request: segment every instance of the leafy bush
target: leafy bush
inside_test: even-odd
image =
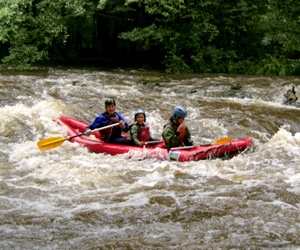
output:
[[[30,68],[33,62],[34,63],[40,61],[46,58],[47,58],[47,51],[38,51],[37,47],[28,45],[20,45],[22,46],[11,48],[9,50],[10,54],[2,60],[4,64],[15,65],[16,70],[25,70]]]
[[[254,66],[254,64],[249,71],[255,74],[262,75],[277,76],[275,75],[283,76],[296,74],[297,70],[299,70],[300,66],[300,59],[296,60],[284,58],[276,58],[275,56],[269,55],[266,58],[259,60],[258,64]]]
[[[166,72],[169,73],[176,73],[176,74],[184,72],[185,73],[191,73],[192,71],[192,69],[187,65],[182,57],[183,56],[179,56],[170,53],[165,59],[163,63],[166,65]]]

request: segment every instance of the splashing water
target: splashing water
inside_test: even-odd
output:
[[[300,83],[298,78],[281,78],[216,75],[166,75],[155,72],[120,70],[105,71],[81,69],[42,69],[22,74],[1,70],[0,145],[1,166],[0,183],[1,235],[0,248],[5,249],[200,249],[296,249],[300,244],[300,212],[299,208],[300,188],[300,111],[297,106],[283,106],[283,93],[289,88]],[[68,116],[89,123],[104,110],[104,100],[108,97],[116,98],[117,110],[131,124],[136,109],[143,108],[147,113],[147,120],[154,138],[161,138],[162,129],[176,105],[186,106],[188,113],[186,120],[194,141],[205,144],[227,136],[237,139],[245,137],[256,137],[260,142],[255,151],[239,155],[230,160],[212,160],[183,163],[144,158],[140,156],[130,158],[126,155],[115,156],[93,153],[75,143],[65,142],[60,147],[44,152],[39,151],[36,145],[37,140],[58,136],[63,137],[67,135],[65,129],[56,125],[53,119],[62,116]],[[139,82],[140,77],[165,75],[170,82]]]

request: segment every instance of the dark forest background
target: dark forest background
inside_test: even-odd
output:
[[[47,64],[118,67],[133,67],[153,69],[162,69],[169,73],[220,73],[274,75],[300,75],[300,1],[290,0],[234,0],[228,1],[218,0],[76,0],[0,0],[0,58],[3,64],[13,66],[21,71],[37,64]]]

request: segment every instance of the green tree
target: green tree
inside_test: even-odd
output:
[[[33,63],[46,59],[48,56],[48,52],[53,44],[54,40],[59,43],[65,43],[68,35],[64,19],[69,15],[80,15],[84,12],[83,5],[83,1],[71,0],[56,1],[48,0],[0,0],[0,40],[2,46],[7,45],[9,48],[9,54],[3,59],[3,63],[14,65],[19,69],[23,69],[27,68]]]
[[[257,25],[257,21],[262,13],[265,13],[266,8],[265,4],[260,1],[255,2],[248,0],[240,0],[227,2],[219,0],[206,0],[202,1],[180,0],[176,1],[166,0],[125,0],[125,6],[131,6],[135,11],[144,13],[144,19],[149,22],[139,26],[130,31],[123,32],[119,37],[136,43],[138,47],[148,50],[152,47],[160,48],[165,53],[163,63],[165,64],[167,72],[177,73],[184,72],[228,72],[241,73],[247,66],[240,62],[249,62],[249,58],[256,58],[258,51],[255,38],[260,39],[262,34],[255,29]],[[105,9],[108,2],[110,3],[110,9],[112,9],[112,1],[101,0],[100,8]],[[113,1],[115,11],[117,11],[119,5],[124,1]]]
[[[253,67],[252,72],[254,73],[266,75],[283,75],[300,74],[300,44],[299,40],[300,34],[300,2],[289,0],[284,1],[278,0],[268,0],[268,12],[262,16],[260,24],[264,29],[264,36],[260,42],[263,47],[263,53],[260,55],[259,62],[256,67]]]
[[[196,72],[200,68],[204,71],[209,71],[210,68],[203,58],[208,55],[204,46],[214,40],[218,34],[217,27],[211,21],[212,15],[206,9],[214,5],[215,1],[205,2],[188,1],[180,0],[176,1],[160,0],[142,1],[144,0],[127,0],[124,5],[136,6],[144,12],[150,25],[135,28],[131,31],[120,34],[121,38],[130,40],[137,43],[137,46],[148,50],[152,45],[163,50],[165,55],[163,63],[165,64],[167,72],[177,73],[184,72],[192,72],[196,68]],[[212,45],[209,50],[216,55],[218,55],[219,49]],[[212,59],[217,60],[217,56]]]
[[[208,73],[213,72],[285,75],[300,73],[300,45],[298,41],[300,30],[300,3],[292,0],[269,0],[265,1],[255,0],[235,0],[231,1],[213,0],[194,1],[190,0],[63,0],[56,1],[48,0],[0,0],[0,54],[3,63],[14,65],[21,69],[28,67],[35,62],[65,58],[73,61],[82,61],[82,57],[98,59],[105,58],[115,58],[119,63],[122,56],[126,62],[132,57],[140,59],[149,57],[149,61],[158,61],[163,64],[167,72],[175,73],[200,72]]]

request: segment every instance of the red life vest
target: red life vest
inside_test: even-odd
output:
[[[114,134],[115,130],[119,128],[118,126],[110,128],[109,128],[102,130],[101,131],[101,138],[103,139],[107,137],[109,137]],[[111,120],[106,124],[106,126],[114,123],[118,123],[120,119],[119,118],[117,114],[115,112],[114,116],[109,116],[105,113],[104,115]]]
[[[177,130],[180,125],[181,124],[177,124],[173,122],[170,122],[166,124],[165,123],[164,127],[168,125],[169,124],[173,127],[176,132],[177,132]],[[186,129],[184,132],[180,133],[180,143],[182,143],[186,134]]]
[[[146,142],[144,141],[149,141],[150,137],[150,128],[146,126],[140,126],[139,124],[140,132],[138,139],[139,137],[139,141]]]

